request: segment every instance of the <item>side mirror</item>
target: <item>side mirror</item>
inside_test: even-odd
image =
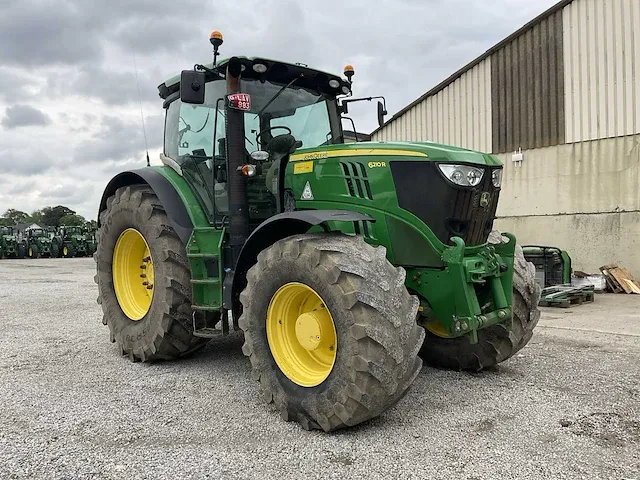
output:
[[[180,89],[180,98],[183,103],[192,104],[203,104],[205,100],[205,86],[206,80],[204,71],[186,70],[181,72]]]
[[[384,117],[387,113],[382,102],[378,101],[377,107],[378,121],[380,127],[382,127],[384,123]]]

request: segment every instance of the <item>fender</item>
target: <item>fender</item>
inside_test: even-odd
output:
[[[301,211],[284,212],[271,217],[258,226],[250,235],[243,247],[233,272],[229,272],[225,277],[223,288],[223,307],[233,310],[233,318],[238,319],[241,312],[241,306],[239,300],[240,293],[246,285],[246,272],[256,263],[259,252],[270,246],[277,241],[290,236],[307,232],[311,227],[321,225],[325,231],[330,231],[325,222],[334,221],[341,221],[352,222],[363,221],[376,222],[374,218],[368,215],[353,211],[345,210],[305,210]]]
[[[98,227],[100,227],[100,213],[106,209],[106,203],[108,198],[113,195],[117,189],[124,186],[140,184],[146,184],[154,191],[163,207],[168,217],[170,224],[184,244],[186,245],[191,235],[193,229],[193,225],[185,206],[175,189],[167,179],[152,168],[144,168],[120,173],[113,178],[106,187],[101,199],[98,215]]]

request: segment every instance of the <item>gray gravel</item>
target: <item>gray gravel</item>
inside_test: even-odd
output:
[[[249,363],[241,354],[242,337],[239,333],[214,342],[193,357],[163,364],[132,364],[118,353],[102,323],[93,282],[94,267],[92,259],[0,260],[0,478],[138,478],[142,479],[209,478],[347,478],[564,479],[583,478],[640,479],[640,296],[598,295],[595,303],[565,310],[546,309],[534,339],[525,350],[493,371],[480,374],[455,373],[425,368],[410,391],[398,405],[370,423],[334,434],[304,431],[296,423],[286,423],[262,401],[249,374]]]

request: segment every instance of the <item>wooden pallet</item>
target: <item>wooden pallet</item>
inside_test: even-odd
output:
[[[590,303],[595,301],[595,295],[593,286],[588,286],[576,287],[569,285],[558,285],[545,288],[542,292],[541,298],[538,306],[564,308],[568,308],[574,305],[581,305],[584,303]]]
[[[640,294],[640,283],[623,267],[616,265],[606,265],[599,268],[604,276],[610,289],[614,293]]]

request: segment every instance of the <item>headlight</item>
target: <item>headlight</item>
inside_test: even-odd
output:
[[[501,186],[502,170],[503,169],[494,169],[492,172],[492,181],[493,185],[495,188],[499,188]]]
[[[461,186],[477,186],[482,181],[484,171],[481,169],[465,165],[438,164],[438,166],[441,172],[452,182]]]

